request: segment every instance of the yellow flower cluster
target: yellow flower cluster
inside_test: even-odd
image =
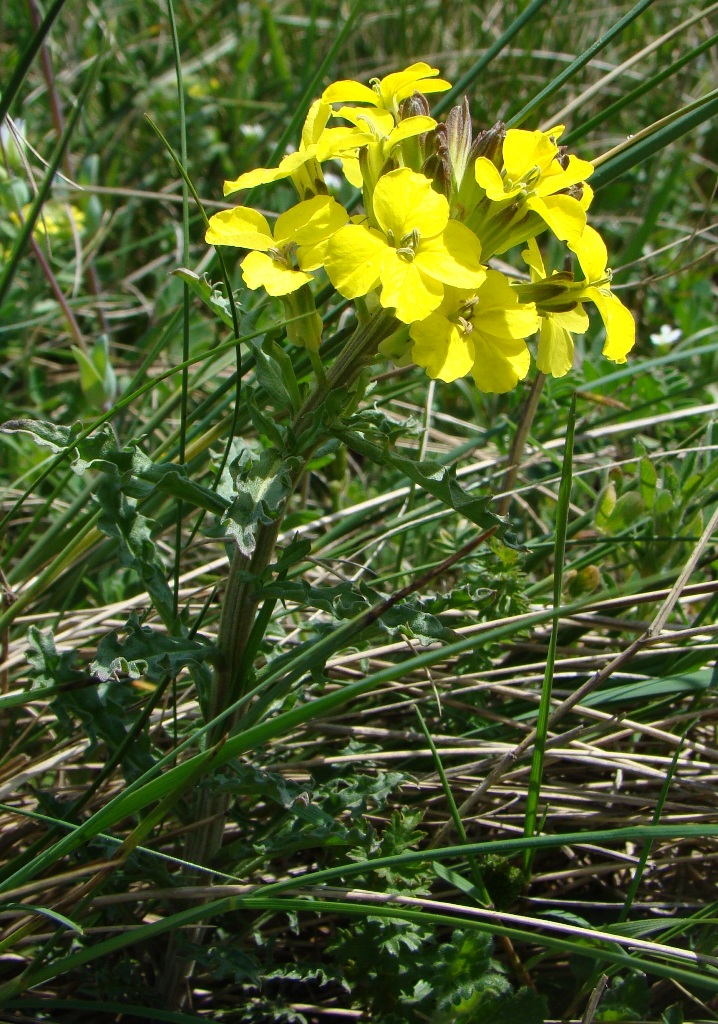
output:
[[[338,293],[349,299],[365,299],[395,313],[398,331],[381,346],[398,361],[413,361],[434,378],[450,382],[469,373],[483,392],[506,392],[529,373],[530,353],[525,340],[538,332],[537,363],[540,372],[562,377],[573,364],[573,334],[587,330],[586,300],[595,304],[606,328],[605,357],[623,363],[636,338],[633,317],[611,290],[606,247],[585,216],[594,195],[586,181],[594,167],[559,146],[563,125],[545,132],[508,129],[499,123],[473,137],[468,101],[452,109],[442,124],[431,117],[426,95],[452,88],[428,64],[421,62],[366,85],[349,80],[333,83],[309,109],[298,150],[284,157],[276,168],[252,170],[224,184],[225,195],[290,177],[299,195],[299,203],[277,218],[273,232],[262,214],[241,205],[211,217],[206,242],[249,250],[241,265],[245,284],[283,298],[288,312],[313,308],[310,283],[321,267]],[[329,193],[321,166],[328,161],[338,162],[348,183],[362,192],[364,213],[352,216]],[[535,238],[547,229],[575,255],[583,276],[564,270],[548,274]],[[490,258],[522,245],[522,256],[530,272],[530,284],[488,266]],[[291,338],[316,351],[321,340],[319,317],[309,318],[305,332],[295,326]]]

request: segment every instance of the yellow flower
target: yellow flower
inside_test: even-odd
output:
[[[298,204],[278,217],[272,234],[266,218],[253,209],[238,207],[211,216],[205,238],[208,243],[216,245],[228,245],[251,250],[241,264],[245,282],[252,290],[263,286],[270,295],[278,296],[290,293],[312,280],[311,272],[323,265],[328,240],[348,219],[347,212],[330,196],[317,196]],[[293,266],[292,254],[296,254],[297,269]]]
[[[367,148],[366,167],[370,169],[371,187],[378,179],[387,161],[396,147],[403,141],[431,130],[437,125],[433,118],[422,115],[411,116],[403,119],[395,126],[393,116],[387,111],[379,109],[342,107],[335,115],[350,121],[355,127],[328,129],[320,140],[318,150],[320,161],[336,157],[341,159],[344,173],[348,181],[358,189],[365,185],[357,152],[363,148]]]
[[[474,293],[446,287],[443,301],[437,310],[424,320],[411,325],[410,334],[413,341],[412,358],[415,363],[425,368],[429,376],[449,382],[470,373],[482,392],[503,393],[510,390],[528,374],[531,356],[524,340],[538,329],[539,319],[534,304],[521,305],[504,275],[489,268],[484,284]]]
[[[298,151],[289,154],[282,159],[277,168],[257,168],[243,174],[236,179],[224,182],[224,195],[291,177],[301,198],[316,194],[323,185],[323,178],[318,161],[329,157],[317,158],[319,140],[325,132],[331,109],[329,104],[316,100],[311,106],[304,124]]]
[[[33,235],[39,240],[54,238],[61,241],[67,241],[73,238],[74,232],[81,233],[85,225],[85,213],[76,206],[58,201],[50,200],[44,206],[33,230]],[[20,225],[30,212],[31,204],[27,204],[22,207],[22,219],[15,213],[10,213],[10,218],[15,224]]]
[[[586,276],[582,284],[581,300],[591,300],[596,306],[605,326],[606,338],[602,352],[605,357],[617,363],[626,362],[626,356],[635,344],[635,322],[632,315],[616,295],[611,292],[610,285],[612,275],[607,266],[608,256],[606,246],[598,232],[588,225],[579,240],[569,244],[569,248],[577,255],[583,272]]]
[[[406,323],[424,319],[442,302],[445,283],[471,289],[482,284],[486,273],[480,262],[480,244],[474,234],[464,225],[450,219],[447,199],[433,190],[429,179],[406,168],[400,168],[382,176],[377,183],[373,197],[373,212],[378,228],[362,224],[349,224],[339,229],[330,239],[324,266],[329,278],[340,293],[349,299],[364,295],[381,285],[380,302],[384,308],[394,308],[398,319]]]
[[[423,62],[418,62],[402,71],[391,74],[381,79],[371,79],[371,88],[352,80],[343,80],[330,85],[324,92],[321,98],[323,103],[348,102],[359,102],[390,111],[396,118],[399,105],[403,99],[410,97],[416,91],[427,93],[440,92],[451,88],[451,83],[435,77],[440,72]]]
[[[599,233],[587,225],[581,237],[574,242],[569,242],[569,247],[577,256],[585,278],[576,281],[574,274],[564,271],[547,277],[536,242],[532,240],[522,255],[531,268],[532,285],[517,285],[516,290],[520,298],[534,299],[542,320],[537,359],[539,371],[558,377],[565,375],[572,367],[574,349],[572,333],[585,333],[589,325],[589,320],[581,304],[586,301],[594,302],[601,316],[607,333],[602,354],[614,362],[623,363],[635,342],[635,324],[631,313],[610,290],[611,272],[607,268],[607,249]]]
[[[520,296],[527,294],[535,294],[537,308],[541,318],[541,325],[537,353],[537,366],[540,372],[556,377],[563,377],[573,367],[574,351],[573,333],[584,334],[589,327],[589,319],[582,306],[568,295],[567,288],[573,282],[573,275],[567,272],[555,272],[551,277],[547,276],[537,243],[532,239],[528,244],[529,248],[521,254],[530,268],[532,281],[537,285],[550,288],[550,292],[531,292],[530,286],[525,290],[522,285],[516,289]],[[552,301],[559,309],[548,309]]]
[[[546,132],[509,129],[503,143],[503,173],[499,171],[492,161],[485,157],[478,157],[475,163],[475,175],[478,183],[486,192],[487,197],[494,202],[509,200],[519,201],[521,206],[538,214],[559,239],[573,241],[579,238],[586,224],[586,211],[592,195],[587,186],[581,200],[564,192],[584,181],[593,171],[593,165],[574,156],[562,157],[556,140],[564,130],[564,126],[557,126]]]

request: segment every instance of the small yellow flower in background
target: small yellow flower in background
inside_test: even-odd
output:
[[[371,79],[371,88],[352,80],[343,80],[330,85],[322,95],[322,102],[327,103],[348,103],[361,102],[391,112],[396,118],[400,102],[418,91],[425,94],[444,91],[451,88],[451,83],[435,77],[440,72],[423,62],[418,62],[402,71],[391,74],[381,79]]]
[[[411,358],[416,364],[425,368],[429,376],[450,382],[470,373],[481,392],[504,393],[515,387],[518,381],[526,377],[530,364],[530,354],[524,339],[538,330],[539,320],[534,304],[520,304],[515,292],[501,272],[489,269],[484,283],[473,293],[447,286],[442,302],[437,310],[424,320],[411,325],[410,333],[413,343]]]
[[[380,303],[385,308],[394,308],[398,319],[406,323],[424,319],[441,304],[446,283],[469,289],[479,287],[487,274],[480,261],[481,253],[479,240],[467,227],[450,219],[447,199],[433,190],[429,179],[406,168],[400,168],[381,176],[373,194],[373,212],[379,229],[363,224],[349,224],[339,229],[329,241],[324,268],[337,290],[348,299],[363,296],[381,284]]]
[[[564,126],[557,126],[547,132],[509,129],[503,143],[503,173],[486,157],[478,157],[475,164],[476,180],[491,201],[523,200],[523,205],[540,216],[559,239],[573,241],[579,238],[585,227],[587,202],[565,194],[557,194],[584,181],[593,172],[593,165],[572,155],[562,162],[556,140],[564,130]]]
[[[329,196],[317,196],[293,207],[277,218],[273,234],[265,217],[254,209],[238,207],[211,216],[205,240],[212,245],[227,245],[251,250],[241,264],[245,282],[252,290],[263,286],[269,295],[280,296],[292,292],[312,280],[311,272],[323,265],[328,240],[349,218],[342,206]],[[296,254],[297,269],[293,266],[292,254]]]
[[[52,200],[45,203],[33,230],[33,234],[37,240],[54,239],[61,241],[67,241],[73,238],[75,233],[81,233],[85,224],[85,214],[81,209],[74,205]],[[10,218],[15,224],[20,225],[31,211],[31,204],[27,204],[22,207],[22,219],[15,213],[10,213]]]

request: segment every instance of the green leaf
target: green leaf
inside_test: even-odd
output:
[[[641,519],[646,510],[641,494],[636,491],[627,491],[618,498],[611,514],[605,521],[603,528],[607,533],[617,534],[629,529]]]
[[[83,928],[64,915],[55,910],[25,903],[18,903],[12,902],[0,904],[0,907],[4,910],[20,910],[24,913],[34,913],[46,917],[57,924],[80,935],[84,934]]]
[[[250,557],[256,545],[256,528],[261,525],[269,525],[277,519],[294,487],[294,478],[301,467],[301,460],[295,458],[283,459],[276,449],[266,449],[257,460],[252,460],[249,451],[243,452],[232,468],[235,479],[237,494],[231,505],[223,514],[222,521],[229,535],[235,538],[242,554]]]
[[[116,632],[104,636],[97,647],[97,656],[90,666],[90,671],[99,679],[104,681],[125,677],[132,679],[144,678],[157,683],[167,675],[176,676],[183,668],[191,667],[194,676],[209,682],[208,662],[216,655],[216,649],[206,642],[185,637],[171,637],[146,625],[141,625],[136,615],[132,614],[125,627],[126,638],[121,642]]]
[[[166,577],[166,570],[157,550],[152,535],[153,522],[137,510],[137,501],[124,492],[119,481],[105,475],[100,479],[95,496],[100,508],[100,514],[97,525],[102,532],[117,541],[120,564],[135,571],[142,582],[165,626],[171,628],[175,617],[173,595]]]
[[[358,587],[347,581],[334,586],[318,587],[311,586],[306,580],[294,581],[278,580],[262,586],[261,591],[262,597],[294,602],[304,608],[315,608],[328,613],[338,620],[351,618],[370,607],[371,603]]]
[[[625,978],[616,978],[604,993],[596,1015],[596,1021],[636,1021],[645,1020],[651,1000],[651,991],[644,974],[637,972]]]
[[[647,509],[652,509],[655,498],[657,483],[657,473],[652,463],[648,457],[645,456],[641,458],[639,465],[639,473],[640,491],[644,504]]]
[[[89,405],[98,411],[107,410],[112,406],[117,392],[117,382],[110,358],[108,339],[103,335],[96,342],[91,351],[89,356],[76,346],[72,346],[72,351],[80,371],[80,382],[82,391]]]
[[[299,388],[290,359],[285,352],[270,339],[266,339],[262,345],[255,344],[251,346],[255,356],[257,379],[275,406],[280,410],[288,410],[295,416],[301,404]]]
[[[415,600],[407,600],[393,606],[382,614],[379,620],[380,624],[390,635],[408,636],[419,641],[423,647],[439,641],[449,643],[458,638],[456,632],[443,625],[437,617],[427,612],[417,604]]]
[[[206,274],[200,276],[186,268],[178,268],[171,272],[186,283],[192,292],[198,296],[226,326],[234,331],[234,327],[229,299],[223,296],[221,290],[210,282]]]
[[[439,862],[433,862],[432,868],[437,877],[448,884],[453,888],[469,896],[483,907],[485,903],[483,896],[472,882],[453,870],[448,868]]]
[[[76,652],[57,652],[52,630],[39,630],[32,625],[28,631],[28,660],[35,669],[34,685],[43,687],[53,685],[61,687],[49,705],[66,732],[75,731],[78,719],[94,747],[100,739],[104,740],[112,751],[118,749],[126,738],[129,709],[136,704],[137,694],[124,684],[117,681],[115,674],[97,675],[100,682],[75,668]],[[154,765],[146,735],[138,737],[127,751],[122,763],[126,778],[137,778]]]
[[[386,444],[379,445],[370,441],[360,433],[334,425],[330,428],[337,437],[345,442],[348,447],[379,465],[394,469],[440,501],[483,529],[506,528],[507,520],[489,511],[491,496],[477,497],[467,493],[456,478],[454,467],[448,467],[426,461],[415,460],[399,455]]]
[[[310,791],[308,787],[284,778],[281,774],[263,770],[254,766],[232,761],[229,766],[232,775],[219,774],[211,778],[211,785],[219,790],[256,797],[267,797],[286,809],[292,808],[298,800],[307,797]]]
[[[543,1024],[549,1014],[546,998],[530,988],[523,988],[516,992],[508,992],[481,999],[475,1007],[468,1008],[466,1013],[462,1012],[462,1007],[457,1007],[457,1015],[454,1019],[455,1024]]]
[[[608,522],[615,508],[617,499],[616,487],[613,481],[609,481],[607,485],[601,492],[596,503],[594,514],[594,523],[597,529],[606,531]]]
[[[37,445],[49,447],[55,452],[63,451],[73,447],[73,442],[82,432],[83,428],[81,423],[76,423],[70,427],[47,422],[23,419],[5,421],[0,427],[1,431],[5,433],[29,433]]]
[[[284,445],[284,433],[271,414],[265,412],[259,408],[255,397],[251,390],[246,390],[245,395],[246,405],[252,424],[260,437],[263,437],[280,450]]]

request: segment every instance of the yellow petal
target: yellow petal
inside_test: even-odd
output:
[[[364,134],[351,127],[337,127],[326,129],[317,145],[317,160],[323,161],[353,153],[362,145],[369,141]]]
[[[223,194],[226,196],[239,190],[257,187],[257,186],[270,183],[280,179],[286,176],[279,168],[257,168],[240,175],[237,179],[225,181],[223,187]]]
[[[226,245],[249,249],[268,250],[273,244],[272,236],[267,220],[258,212],[249,208],[237,207],[230,210],[222,211],[210,217],[204,241],[214,245]]]
[[[521,191],[520,185],[505,189],[504,181],[494,164],[487,157],[478,157],[475,162],[475,175],[477,183],[485,190],[489,200],[498,201],[512,197]]]
[[[324,263],[325,270],[335,288],[346,298],[353,298],[367,294],[379,283],[379,276],[386,255],[390,250],[382,236],[377,232],[360,225],[350,224],[339,229],[331,238],[328,245]]]
[[[406,86],[398,90],[396,94],[396,101],[398,102],[412,95],[414,91],[418,91],[422,93],[429,94],[448,90],[452,88],[451,83],[446,80],[437,78],[431,79],[421,79],[413,83],[410,87]]]
[[[587,291],[587,297],[595,303],[603,320],[606,330],[606,339],[603,349],[603,355],[614,362],[621,363],[625,362],[627,353],[631,350],[635,342],[635,322],[630,312],[608,288],[591,287]]]
[[[562,377],[573,367],[574,343],[570,332],[559,324],[556,317],[550,316],[542,319],[541,329],[537,354],[537,367],[542,373],[556,377]]]
[[[584,210],[588,210],[594,197],[594,192],[591,186],[585,181],[582,188],[582,195],[579,201]]]
[[[290,269],[263,252],[254,251],[249,253],[241,263],[243,277],[246,284],[251,290],[263,287],[269,295],[278,296],[284,295],[296,290],[312,280],[312,275],[301,271]]]
[[[492,309],[484,310],[480,317],[480,329],[495,337],[510,339],[524,339],[535,333],[540,327],[540,318],[532,305],[515,308]]]
[[[331,236],[330,236],[313,245],[309,245],[299,246],[296,251],[296,257],[299,268],[305,271],[313,271],[324,265]]]
[[[431,180],[407,168],[399,168],[382,176],[376,186],[373,198],[374,213],[380,227],[386,234],[393,233],[395,244],[399,242],[416,228],[422,237],[430,237],[441,233],[446,226],[449,218],[449,206],[446,198],[433,190]]]
[[[465,289],[478,288],[486,278],[486,272],[481,263],[481,247],[478,239],[469,228],[455,220],[450,220],[441,235],[426,240],[421,239],[418,251],[414,261],[423,273],[439,281]]]
[[[440,305],[443,295],[443,285],[423,275],[414,262],[410,263],[397,256],[394,250],[388,249],[388,254],[381,271],[382,290],[380,294],[381,305],[385,308],[394,308],[396,317],[404,323],[410,323],[424,319]]]
[[[506,177],[514,183],[523,180],[536,166],[543,172],[549,167],[558,151],[558,146],[552,141],[548,134],[537,130],[532,132],[519,129],[508,129],[502,151]]]
[[[324,103],[345,102],[365,102],[375,106],[379,106],[379,99],[377,95],[372,89],[353,80],[343,80],[330,85],[323,93],[321,99]]]
[[[581,235],[576,241],[569,242],[569,248],[577,255],[586,280],[590,282],[598,282],[606,276],[606,269],[608,258],[607,250],[604,242],[599,233],[588,224]]]
[[[590,323],[589,318],[581,304],[578,304],[576,309],[553,314],[553,319],[562,327],[574,334],[583,334],[588,330]]]
[[[451,88],[450,84],[434,77],[439,74],[438,69],[434,69],[424,62],[417,62],[400,72],[393,73],[383,78],[380,83],[382,102],[386,109],[393,109],[403,99],[413,94],[414,91],[433,92]]]
[[[528,248],[521,253],[522,257],[531,270],[531,275],[532,281],[540,280],[546,277],[546,272],[540,251],[535,239],[528,240]]]
[[[387,142],[389,149],[393,148],[397,144],[405,139],[427,132],[436,127],[436,122],[433,118],[422,115],[418,115],[406,118],[399,123],[388,135]]]
[[[545,198],[531,197],[526,201],[526,206],[540,215],[558,239],[567,241],[571,243],[580,237],[586,225],[586,214],[578,200],[566,195],[552,195]]]
[[[536,185],[536,194],[540,196],[546,196],[584,181],[595,170],[591,163],[571,155],[568,161],[568,166],[564,169],[556,160]]]
[[[315,100],[311,105],[303,126],[301,138],[302,142],[302,146],[305,150],[312,144],[317,144],[326,127],[327,122],[332,110],[331,106],[327,103],[320,100]]]
[[[411,357],[414,363],[425,368],[431,378],[451,382],[468,374],[474,362],[474,347],[471,334],[466,333],[439,313],[433,313],[427,319],[411,324],[410,333],[413,343]]]
[[[474,380],[480,390],[489,393],[504,393],[514,388],[519,380],[526,377],[530,364],[530,352],[523,341],[498,339],[474,331],[475,360],[471,373]]]
[[[363,179],[361,171],[359,159],[356,157],[344,157],[341,162],[344,175],[350,184],[359,189],[363,188]]]
[[[330,196],[319,195],[294,206],[280,216],[275,225],[274,236],[277,244],[282,245],[291,241],[301,245],[310,245],[315,244],[327,238],[347,222],[348,216],[343,207]]]
[[[394,117],[390,112],[381,108],[362,108],[342,107],[336,112],[336,116],[349,120],[354,126],[379,137],[387,137],[394,127]]]

